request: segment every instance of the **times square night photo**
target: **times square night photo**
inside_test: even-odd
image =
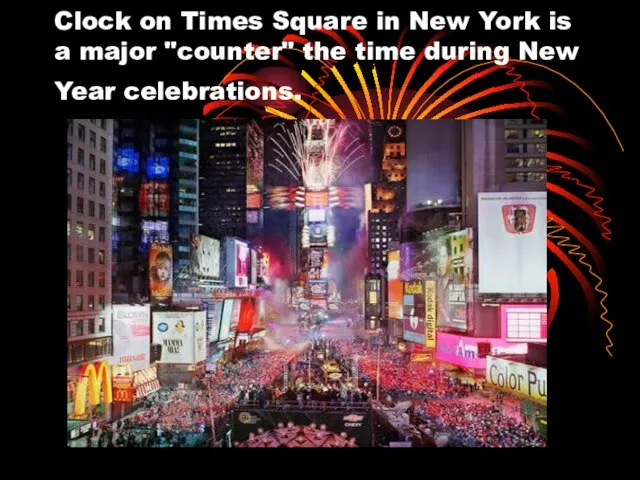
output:
[[[546,176],[547,128],[545,120],[348,120],[68,119],[67,124],[67,446],[74,448],[320,448],[526,448],[547,446],[547,315]]]

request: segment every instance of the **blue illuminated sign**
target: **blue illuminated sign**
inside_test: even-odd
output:
[[[120,148],[116,150],[115,161],[115,168],[116,172],[138,173],[140,169],[139,160],[139,153],[135,150],[131,148]]]
[[[169,157],[164,155],[151,155],[147,157],[146,166],[146,175],[148,180],[155,179],[168,179],[169,175]]]

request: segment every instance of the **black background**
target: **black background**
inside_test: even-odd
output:
[[[545,110],[539,113],[549,119],[549,128],[568,131],[589,139],[593,150],[586,156],[579,146],[560,140],[549,139],[549,150],[555,150],[556,141],[565,155],[581,158],[602,176],[605,186],[603,207],[612,220],[612,242],[600,242],[606,266],[605,289],[609,294],[607,301],[608,317],[616,325],[611,333],[614,344],[612,359],[605,352],[604,332],[607,327],[598,317],[587,312],[580,288],[560,263],[549,257],[549,265],[557,268],[561,286],[561,307],[549,333],[549,446],[564,448],[619,448],[625,442],[617,433],[621,425],[619,415],[624,415],[631,403],[617,404],[617,396],[625,389],[621,373],[629,339],[628,327],[635,310],[635,297],[627,294],[627,287],[634,284],[635,249],[626,249],[624,227],[633,226],[636,221],[624,214],[625,206],[636,203],[628,168],[632,164],[621,152],[611,131],[596,110],[576,88],[547,72],[536,70],[537,78],[553,82],[554,89],[548,94],[565,108],[563,116]],[[74,9],[68,3],[63,6],[50,5],[36,14],[45,21],[45,29],[36,37],[44,61],[39,66],[42,91],[46,92],[47,114],[46,157],[38,160],[39,197],[48,198],[51,214],[42,219],[42,228],[50,232],[50,238],[60,240],[60,253],[50,271],[59,271],[60,282],[53,281],[41,295],[51,296],[47,313],[48,322],[43,322],[49,361],[59,365],[60,377],[64,368],[63,351],[66,341],[62,317],[65,313],[63,284],[65,198],[66,118],[201,117],[203,102],[130,102],[117,97],[112,102],[60,101],[53,81],[75,80],[77,84],[105,84],[123,86],[188,81],[196,85],[216,85],[233,65],[228,62],[177,62],[172,55],[161,51],[154,62],[136,62],[122,68],[111,62],[81,63],[77,61],[55,62],[53,56],[55,45],[107,45],[126,40],[132,44],[161,44],[165,39],[193,45],[242,44],[251,41],[264,45],[278,44],[285,32],[276,32],[267,27],[261,32],[183,32],[175,20],[172,32],[58,32],[53,21],[57,9]],[[470,39],[487,44],[510,44],[513,50],[519,40],[534,40],[551,45],[580,45],[578,60],[544,62],[576,82],[595,99],[616,129],[625,149],[629,144],[624,117],[636,95],[625,56],[630,52],[623,21],[632,14],[607,5],[599,5],[597,10],[577,4],[573,7],[543,6],[537,3],[518,8],[500,9],[501,13],[517,13],[534,6],[544,20],[549,9],[572,16],[573,28],[567,32],[482,32],[477,29],[452,34],[451,41],[460,44]],[[179,20],[178,9],[200,9],[216,15],[262,14],[267,25],[273,11],[282,8],[293,14],[367,14],[371,24],[375,15],[354,3],[342,12],[332,7],[306,3],[269,5],[268,9],[253,9],[246,4],[212,3],[147,8],[126,4],[105,3],[99,10],[85,2],[80,6],[84,13],[105,14],[121,9],[136,19],[143,14],[168,14]],[[63,378],[53,379],[52,392],[60,391],[60,405],[51,397],[51,412],[46,414],[46,420],[51,420],[51,437],[65,444]],[[598,232],[587,216],[551,194],[548,205],[592,238],[597,238]],[[481,25],[474,9],[463,10],[451,2],[424,4],[421,8],[440,14],[470,14],[476,27]],[[363,36],[380,44],[396,44],[399,32],[383,33],[368,29]],[[417,48],[429,40],[435,32],[408,32],[405,40]],[[527,109],[489,117],[523,117],[529,114]],[[385,8],[385,12],[407,18],[407,9]],[[381,78],[386,78],[389,65],[378,62],[377,67]],[[402,62],[397,68],[406,72],[412,62]],[[418,77],[421,84],[425,74]]]

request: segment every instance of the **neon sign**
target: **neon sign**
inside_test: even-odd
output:
[[[95,364],[89,363],[82,366],[79,374],[80,378],[77,385],[74,402],[74,416],[79,417],[85,416],[86,410],[87,389],[89,395],[90,405],[95,406],[100,404],[100,397],[101,389],[104,394],[104,403],[109,404],[113,402],[111,375],[109,364],[105,361],[95,362]]]

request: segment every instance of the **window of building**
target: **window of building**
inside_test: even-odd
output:
[[[71,220],[67,219],[67,236],[70,236],[71,230]]]
[[[107,145],[106,138],[102,137],[100,137],[100,151],[102,152],[106,152],[107,150]]]
[[[104,130],[108,129],[107,128],[107,124],[106,119],[100,119],[100,128]]]
[[[71,335],[71,322],[68,321],[67,324],[67,337],[69,338]]]
[[[89,213],[88,211],[89,216],[94,217],[95,217],[95,202],[90,200],[89,203]]]
[[[506,149],[507,153],[511,154],[516,153],[521,153],[521,144],[509,143],[507,144],[506,145]]]
[[[68,136],[73,136],[73,120],[69,119],[67,120]]]
[[[522,119],[509,119],[505,120],[505,122],[506,125],[520,125],[524,123],[524,120]]]
[[[79,342],[68,345],[68,363],[79,363],[85,361],[84,350],[84,342]]]
[[[86,137],[86,130],[84,126],[82,125],[78,125],[78,137],[81,141],[85,141]]]
[[[79,238],[83,238],[84,226],[83,222],[79,221],[77,221],[76,226],[76,234]]]
[[[546,151],[546,143],[536,143],[532,144],[528,144],[527,147],[527,152],[530,153],[545,153]]]
[[[71,168],[67,168],[67,185],[70,186],[72,185],[72,181],[73,175],[72,170]]]
[[[79,189],[84,189],[84,174],[78,172],[77,177],[77,185]]]
[[[67,161],[70,162],[73,160],[73,145],[70,143],[68,143],[67,146]]]
[[[95,171],[96,167],[96,158],[94,154],[89,154],[89,168],[93,171]]]
[[[100,295],[99,298],[99,308],[100,310],[104,310],[105,308],[105,297],[104,295]],[[100,329],[101,332],[104,332],[104,328]]]
[[[100,169],[99,167],[100,174],[106,174],[106,162],[104,159],[100,159]]]
[[[105,250],[100,249],[98,252],[98,263],[102,265],[104,265],[105,261]]]
[[[84,214],[84,201],[82,197],[77,197],[77,213],[80,214]]]
[[[76,310],[78,311],[82,311],[83,309],[83,296],[81,295],[76,295]]]
[[[81,287],[83,286],[83,271],[81,270],[77,270],[76,273],[76,286]]]
[[[103,272],[99,272],[98,279],[98,286],[101,287],[105,287],[105,273]]]
[[[84,162],[85,158],[84,156],[85,154],[84,149],[80,148],[78,148],[78,154],[77,161],[78,165],[83,166],[84,166]]]
[[[520,138],[520,134],[521,130],[517,129],[505,129],[505,138],[510,139],[516,139]]]
[[[105,197],[106,193],[106,189],[105,182],[102,182],[101,180],[99,188],[99,193],[100,197]]]
[[[89,143],[90,147],[95,148],[96,148],[96,132],[92,130],[90,130],[89,139]]]
[[[71,297],[68,293],[67,295],[67,309],[68,311],[71,310]]]
[[[88,263],[95,263],[95,249],[93,248],[88,248]]]
[[[71,285],[71,270],[69,269],[67,269],[67,286],[70,287]]]
[[[95,236],[95,227],[93,224],[89,224],[88,226],[87,233],[87,238],[90,240],[94,240]],[[91,210],[91,203],[93,202],[90,202],[90,212]]]
[[[546,129],[541,128],[539,129],[528,129],[527,132],[527,138],[545,138],[546,136]]]
[[[83,321],[77,321],[75,324],[75,336],[82,336],[83,334]]]
[[[105,227],[99,227],[99,236],[98,240],[101,242],[105,242]]]
[[[95,308],[95,299],[94,295],[89,295],[88,298],[88,309],[90,310],[94,310]],[[89,329],[89,333],[94,333],[93,329],[91,328],[93,325],[93,319],[89,321],[90,328]]]
[[[68,210],[71,210],[72,208],[72,196],[71,194],[67,194],[67,204]]]
[[[95,272],[91,271],[89,271],[88,274],[88,287],[94,287],[95,285]]]
[[[100,204],[99,207],[99,218],[102,220],[106,219],[105,218],[105,206],[102,204]]]
[[[94,124],[95,126],[97,123],[97,119],[90,119],[90,123]]]
[[[83,246],[81,245],[76,245],[76,261],[79,262],[83,262]]]
[[[71,244],[67,244],[67,261],[71,261]]]
[[[91,194],[95,194],[96,190],[96,186],[95,188],[96,183],[95,178],[91,177],[89,177],[88,188],[89,186],[89,193]]]

